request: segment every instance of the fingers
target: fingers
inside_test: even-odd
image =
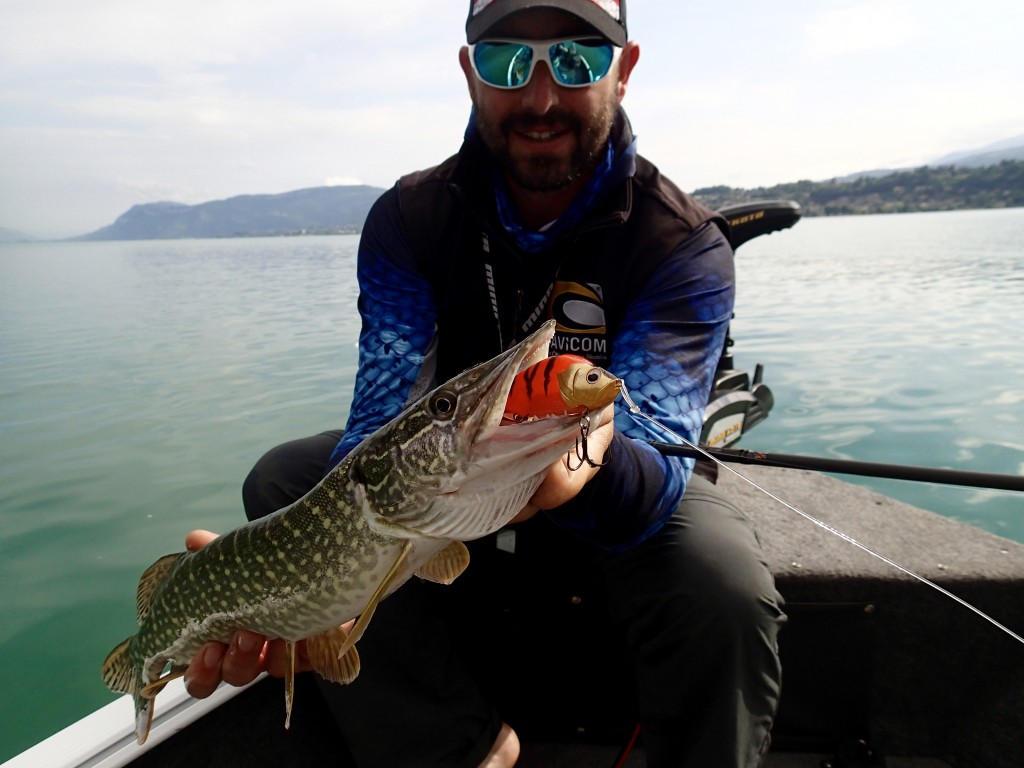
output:
[[[233,637],[230,645],[212,642],[206,644],[197,652],[185,673],[185,686],[190,695],[196,698],[205,698],[212,694],[222,680],[232,685],[239,686],[252,682],[264,669],[264,648],[267,642],[261,634],[240,630]]]
[[[253,681],[265,669],[264,658],[264,649],[266,645],[266,638],[259,634],[244,630],[238,630],[235,634],[222,662],[221,668],[224,681],[232,685],[238,686],[245,685]]]
[[[287,666],[287,647],[285,641],[276,640],[269,643],[265,657],[265,664],[267,672],[273,677],[285,677]],[[295,669],[296,673],[308,671],[312,669],[306,654],[306,641],[299,641],[296,645],[296,652]]]
[[[574,468],[570,468],[570,456],[563,456],[550,467],[547,476],[529,501],[524,513],[531,508],[552,509],[569,501],[596,475],[604,461],[605,454],[615,434],[614,423],[610,417],[610,405],[601,412],[601,424],[587,436],[586,454],[593,462],[583,462],[577,467],[575,451],[570,452]]]
[[[186,689],[191,696],[201,699],[210,696],[218,686],[221,680],[220,665],[228,647],[223,644],[210,642],[202,646],[193,658],[184,675],[184,682]]]
[[[210,531],[200,529],[191,531],[186,537],[185,544],[187,551],[195,551],[200,549],[208,543],[218,537],[218,535]]]

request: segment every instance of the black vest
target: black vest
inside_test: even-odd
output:
[[[660,263],[697,229],[711,220],[728,235],[726,220],[691,199],[642,157],[636,156],[634,174],[604,194],[581,224],[537,254],[521,250],[497,219],[490,168],[485,149],[471,136],[456,155],[435,168],[402,177],[397,186],[399,205],[407,236],[419,268],[433,286],[438,309],[438,382],[501,352],[528,335],[542,322],[554,316],[559,325],[550,352],[579,354],[605,367],[611,356],[611,342],[628,306],[640,293]],[[614,135],[620,152],[633,140],[624,114],[620,111]]]

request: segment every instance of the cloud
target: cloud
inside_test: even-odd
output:
[[[897,47],[917,37],[921,31],[920,24],[908,5],[872,0],[825,12],[805,25],[804,34],[806,50],[812,57],[825,57]]]
[[[0,59],[23,65],[92,61],[154,64],[173,68],[215,64],[228,64],[261,58],[276,50],[301,49],[300,40],[313,48],[331,41],[339,49],[353,44],[354,38],[371,43],[418,28],[438,13],[420,0],[389,0],[385,10],[376,3],[339,2],[335,0],[302,0],[288,4],[269,0],[183,0],[141,3],[136,0],[92,0],[83,3],[64,0],[36,0],[30,3],[6,4],[0,35]]]
[[[458,149],[470,105],[455,53],[463,42],[464,4],[403,0],[363,4],[347,0],[151,0],[35,0],[6,4],[0,30],[0,224],[22,230],[76,234],[106,225],[134,203],[161,200],[195,203],[246,193],[275,193],[327,183],[359,183],[388,187],[401,174],[439,162]],[[969,6],[912,0],[796,0],[767,7],[763,3],[707,4],[682,11],[677,0],[650,0],[630,25],[644,52],[625,105],[640,137],[640,149],[684,188],[724,183],[740,186],[831,176],[895,163],[906,164],[1022,133],[1024,102],[1009,97],[1021,89],[1012,77],[1022,68],[1019,35],[1024,13],[1020,0],[987,0],[984,14]],[[706,31],[728,29],[728,39]]]

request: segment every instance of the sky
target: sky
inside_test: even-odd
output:
[[[0,0],[0,226],[48,238],[86,233],[111,223],[132,205],[166,200],[192,204],[244,194],[277,193],[314,186],[358,183],[388,188],[401,174],[434,165],[458,149],[469,112],[468,94],[458,60],[468,5],[464,0],[244,0]],[[708,2],[685,0],[629,0],[629,33],[642,50],[624,102],[643,153],[684,190],[719,184],[749,188],[802,179],[821,180],[863,170],[917,166],[950,152],[972,149],[1024,134],[1024,4],[1018,0],[803,0]]]

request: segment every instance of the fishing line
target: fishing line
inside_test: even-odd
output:
[[[916,573],[825,522],[802,510],[771,492],[743,474],[669,428],[641,410],[634,402],[623,384],[621,394],[630,412],[651,422],[679,440],[689,448],[694,450],[780,504],[825,530],[905,574],[928,586],[963,606],[1024,645],[1024,638],[975,606],[925,577]]]

